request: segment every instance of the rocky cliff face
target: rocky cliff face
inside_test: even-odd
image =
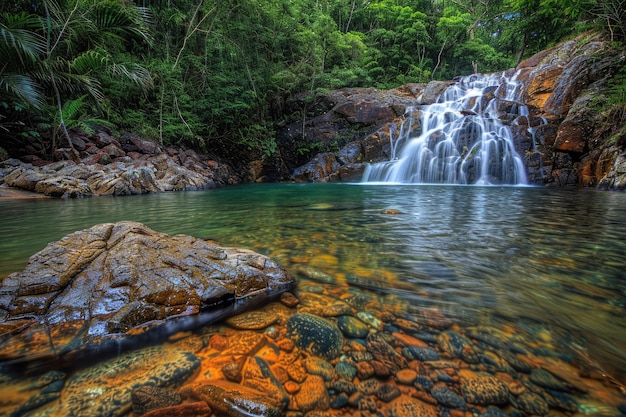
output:
[[[524,160],[529,182],[536,185],[574,185],[622,190],[626,188],[626,140],[616,135],[612,125],[616,120],[607,120],[601,109],[602,97],[608,81],[625,65],[624,51],[617,51],[597,36],[587,34],[540,53],[521,63],[519,67],[505,72],[522,85],[522,100],[529,110],[529,116],[513,118],[505,107],[517,103],[504,103],[497,116],[508,123],[513,131],[516,148]],[[371,89],[344,89],[317,96],[308,108],[314,111],[305,121],[299,120],[282,128],[279,133],[282,148],[321,149],[327,151],[310,155],[311,159],[301,165],[293,164],[300,161],[282,159],[282,178],[297,181],[352,181],[360,179],[367,163],[389,160],[391,153],[389,132],[398,129],[410,105],[419,113],[420,106],[435,102],[440,93],[455,80],[406,85],[388,92]],[[305,111],[304,100],[294,100],[294,108],[298,111]],[[415,134],[419,134],[419,126],[414,126]]]

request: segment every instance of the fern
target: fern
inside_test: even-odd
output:
[[[85,102],[87,95],[84,95],[79,98],[67,101],[62,108],[63,121],[68,129],[77,128],[89,134],[94,134],[96,126],[101,126],[114,127],[114,124],[107,120],[95,117],[88,113],[85,108],[86,103]],[[56,126],[60,124],[60,121],[57,114]]]

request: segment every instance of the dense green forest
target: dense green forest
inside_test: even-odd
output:
[[[269,154],[275,151],[274,128],[281,117],[283,105],[291,94],[304,92],[312,97],[315,92],[344,87],[393,87],[410,82],[424,82],[477,72],[490,72],[514,67],[521,59],[585,30],[601,31],[617,43],[625,40],[626,21],[623,0],[236,0],[29,0],[3,0],[0,6],[0,146],[12,152],[25,148],[47,155],[56,147],[68,146],[68,130],[79,128],[88,131],[95,126],[108,126],[115,131],[132,131],[165,144],[184,145],[222,155],[251,151]]]

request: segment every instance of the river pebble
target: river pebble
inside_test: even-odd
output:
[[[394,385],[388,384],[386,383],[381,385],[377,393],[377,397],[384,402],[389,402],[401,395],[400,389]]]
[[[550,372],[542,368],[534,368],[530,374],[529,379],[532,382],[542,387],[554,390],[561,391],[568,391],[571,387],[571,386]]]
[[[460,358],[469,363],[474,364],[480,363],[480,358],[474,350],[471,340],[464,336],[453,330],[448,330],[441,333],[437,338],[441,350],[447,353],[454,358]]]
[[[318,410],[326,410],[330,408],[330,398],[322,377],[315,375],[309,375],[301,386],[301,388],[295,395],[295,400],[300,411],[304,413],[315,409]]]
[[[547,402],[539,395],[529,391],[524,391],[521,395],[517,397],[515,402],[518,409],[523,413],[527,415],[544,416],[549,412],[549,406]]]
[[[472,404],[481,405],[504,404],[508,402],[509,390],[507,384],[495,377],[490,375],[484,375],[473,378],[464,379],[461,384],[462,391],[466,401]]]
[[[392,373],[407,367],[407,360],[397,352],[385,339],[380,333],[370,333],[367,338],[366,343],[367,349],[374,357],[374,358],[383,363],[390,369]]]
[[[574,413],[580,411],[580,404],[575,398],[568,394],[564,392],[553,390],[547,390],[549,395],[548,400],[549,405],[553,407],[558,409],[563,410]]]
[[[431,389],[430,393],[433,398],[441,405],[451,408],[464,410],[466,406],[465,400],[455,392],[449,389],[447,385],[442,383],[438,383]]]
[[[400,370],[395,374],[396,380],[397,378],[398,383],[405,385],[412,385],[418,376],[418,374],[415,370],[406,368]]]
[[[295,314],[287,320],[287,331],[290,337],[299,348],[306,350],[313,354],[326,359],[331,359],[337,357],[343,346],[343,337],[338,327],[329,321],[320,317],[309,314]]]
[[[413,382],[416,387],[421,390],[426,391],[430,391],[434,385],[434,383],[431,379],[426,376],[420,375],[418,375]]]
[[[437,351],[430,347],[411,346],[402,349],[402,353],[408,360],[431,361],[438,361],[440,357]]]
[[[369,327],[362,321],[357,318],[352,316],[347,316],[346,315],[338,317],[337,322],[338,327],[340,328],[345,336],[349,338],[365,338],[369,332]]]
[[[347,394],[345,393],[340,393],[340,394],[334,397],[331,402],[330,407],[334,409],[339,409],[346,406],[348,403],[349,398]]]
[[[60,404],[59,415],[74,416],[99,415],[120,415],[123,410],[130,408],[132,403],[131,397],[133,389],[141,385],[153,385],[159,387],[166,387],[184,380],[192,374],[201,363],[193,354],[162,346],[155,346],[137,351],[129,352],[77,373],[71,377],[63,391],[63,400]]]
[[[251,311],[230,317],[225,322],[236,329],[247,330],[257,330],[266,328],[277,322],[279,318],[275,315],[265,311]]]
[[[339,378],[349,381],[353,380],[357,372],[356,366],[349,362],[342,360],[335,365],[335,370]]]
[[[303,361],[305,371],[312,375],[317,375],[321,377],[326,381],[331,381],[335,375],[335,370],[333,366],[328,362],[324,360],[317,358],[308,358]]]
[[[420,400],[408,397],[403,395],[392,401],[390,409],[390,417],[438,417],[438,413],[437,408]]]

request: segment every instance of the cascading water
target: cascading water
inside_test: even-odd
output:
[[[528,110],[520,101],[520,87],[514,77],[507,77],[502,73],[489,75],[473,75],[465,77],[445,90],[434,104],[421,106],[421,118],[413,117],[412,108],[407,111],[408,116],[395,136],[395,127],[390,130],[391,160],[369,165],[364,173],[363,182],[470,184],[527,184],[523,161],[515,149],[511,129],[500,120],[503,115],[528,116]],[[421,135],[411,138],[414,122],[421,121]]]

